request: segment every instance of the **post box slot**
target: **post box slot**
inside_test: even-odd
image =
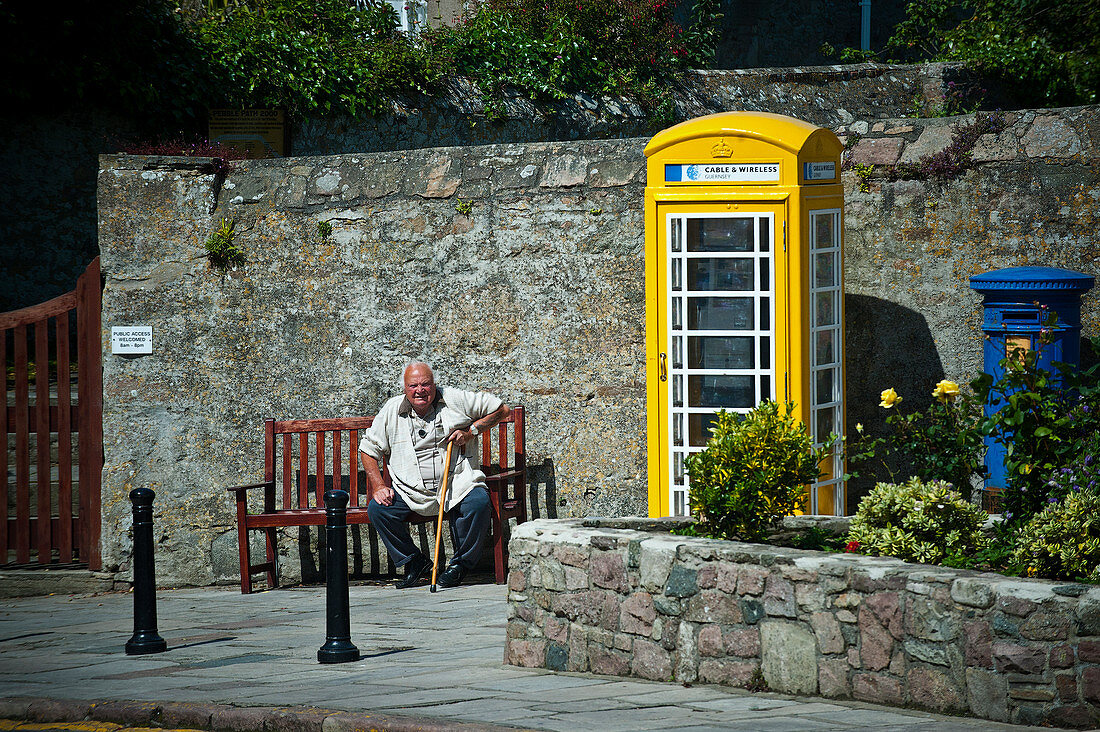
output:
[[[1034,325],[1040,323],[1041,313],[1037,310],[1015,311],[1006,310],[1002,314],[1001,321],[1006,324]]]

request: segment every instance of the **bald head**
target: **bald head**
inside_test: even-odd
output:
[[[403,388],[406,397],[418,415],[423,416],[430,410],[436,396],[436,388],[434,380],[434,375],[430,366],[422,362],[413,362],[406,367],[403,374]]]

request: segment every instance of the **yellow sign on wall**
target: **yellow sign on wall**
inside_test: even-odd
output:
[[[209,113],[208,140],[238,149],[246,153],[249,159],[258,159],[284,156],[286,152],[285,147],[285,122],[283,110],[261,109],[211,109]]]
[[[832,131],[777,114],[732,112],[690,120],[659,133],[647,145],[646,229],[647,421],[651,516],[686,515],[689,511],[688,457],[704,448],[719,410],[746,412],[764,400],[791,401],[818,443],[834,432],[843,435],[843,295],[841,250],[843,191],[839,176],[842,146]],[[824,476],[809,489],[810,513],[844,514],[843,466],[838,452],[823,466]]]

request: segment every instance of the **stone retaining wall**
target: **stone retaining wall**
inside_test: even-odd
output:
[[[1100,587],[1022,579],[846,554],[829,554],[599,526],[599,520],[531,521],[515,529],[510,545],[509,616],[505,661],[514,665],[662,680],[744,686],[762,677],[773,691],[923,708],[1019,724],[1091,727],[1100,722]]]

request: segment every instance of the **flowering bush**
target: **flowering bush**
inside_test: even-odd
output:
[[[880,483],[861,501],[848,533],[848,545],[865,554],[891,556],[905,560],[934,564],[939,563],[948,554],[972,553],[983,548],[987,542],[980,530],[987,516],[985,512],[971,504],[948,484],[942,481],[923,482],[915,477],[901,484]]]
[[[894,480],[899,471],[904,477],[915,476],[926,481],[942,480],[952,484],[965,495],[970,496],[972,476],[984,477],[985,469],[982,460],[984,449],[979,426],[981,419],[980,404],[972,396],[962,393],[955,381],[941,380],[931,393],[935,400],[925,412],[918,411],[902,414],[900,406],[904,399],[891,387],[881,392],[879,406],[893,411],[886,421],[888,432],[883,438],[864,436],[861,425],[856,425],[860,436],[849,457],[853,465],[866,465]]]
[[[1054,579],[1087,579],[1094,582],[1100,581],[1100,495],[1091,490],[1068,495],[1065,499],[1051,504],[1030,519],[1020,533],[1012,557],[1022,574]]]
[[[1065,493],[1057,491],[1061,468],[1068,466],[1081,449],[1082,441],[1100,432],[1100,363],[1084,370],[1056,362],[1052,371],[1039,366],[1041,352],[1052,340],[1057,318],[1049,313],[1035,348],[1026,351],[1018,350],[1000,362],[1004,375],[995,382],[990,374],[983,374],[973,383],[978,396],[998,410],[982,422],[981,429],[1005,446],[1005,469],[1007,484],[1003,497],[1006,519],[1024,521],[1045,507],[1054,488],[1054,497]],[[1093,339],[1092,348],[1100,349],[1100,339]]]
[[[782,518],[804,508],[806,495],[805,486],[820,477],[819,464],[831,450],[836,438],[832,437],[821,448],[813,449],[813,441],[804,424],[792,417],[794,404],[788,402],[783,409],[777,402],[766,401],[744,416],[720,411],[711,437],[703,451],[688,457],[687,466],[691,486],[690,508],[700,521],[687,531],[717,538],[737,538],[753,541],[762,539]]]

